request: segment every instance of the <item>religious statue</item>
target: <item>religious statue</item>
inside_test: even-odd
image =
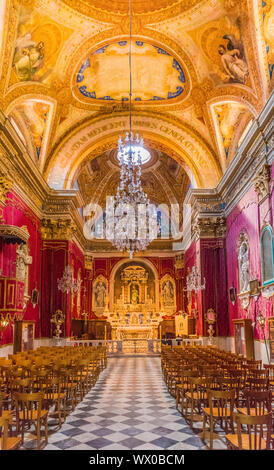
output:
[[[28,255],[28,249],[27,245],[22,243],[17,248],[16,252],[17,256],[16,265],[16,278],[21,281],[26,283],[27,279],[28,267],[28,265],[32,264],[32,257]]]
[[[135,285],[132,286],[131,295],[131,303],[134,304],[138,304],[139,302],[139,293],[136,287],[135,286]]]
[[[238,256],[240,275],[240,292],[245,292],[249,291],[249,262],[248,247],[247,242],[243,241],[239,249],[239,256]]]
[[[106,288],[105,284],[101,281],[99,281],[96,286],[95,289],[95,298],[96,306],[99,307],[105,307]]]
[[[170,281],[166,281],[163,286],[163,301],[164,305],[168,305],[173,304],[174,297],[173,286],[171,282]]]

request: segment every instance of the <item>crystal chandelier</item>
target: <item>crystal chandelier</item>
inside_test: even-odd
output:
[[[131,107],[132,89],[131,56],[131,1],[129,0],[130,33],[129,52],[130,85],[129,100],[129,111],[130,133],[126,132],[126,137],[123,139],[119,136],[118,145],[118,156],[120,167],[120,183],[117,189],[116,196],[113,201],[113,209],[112,216],[108,214],[108,217],[112,217],[111,221],[113,228],[112,233],[107,235],[108,240],[120,251],[127,251],[132,259],[134,252],[146,250],[145,249],[157,235],[157,215],[147,196],[142,189],[141,180],[141,164],[148,160],[150,156],[148,151],[143,148],[143,141],[137,133],[135,137],[132,131],[132,111]],[[125,220],[125,213],[127,216]]]
[[[197,266],[193,266],[192,269],[191,273],[187,276],[187,290],[191,292],[192,291],[196,292],[194,293],[196,294],[200,291],[205,289],[205,277],[203,280],[203,284],[202,282],[201,275]]]
[[[70,292],[73,294],[77,293],[80,288],[82,280],[77,280],[73,278],[73,270],[72,266],[67,266],[65,267],[62,278],[57,280],[58,288],[60,290],[64,293],[68,294]]]

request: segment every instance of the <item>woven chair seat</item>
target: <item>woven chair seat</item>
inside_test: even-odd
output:
[[[254,443],[255,443],[253,434],[252,436],[251,434],[251,449],[250,449],[249,440],[249,435],[247,434],[243,434],[241,435],[242,441],[242,449],[244,450],[251,450],[254,449]],[[234,446],[238,448],[239,446],[238,439],[238,435],[236,434],[227,434],[226,437],[227,441],[228,441]],[[266,448],[266,441],[263,439],[262,438],[261,445],[261,450],[265,450]]]

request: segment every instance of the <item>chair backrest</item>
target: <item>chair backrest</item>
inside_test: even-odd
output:
[[[251,409],[254,410],[253,413],[255,412],[256,415],[260,415],[265,414],[271,412],[271,410],[272,394],[270,390],[264,391],[248,390],[244,390],[243,392],[243,396],[246,400],[246,402],[247,412],[249,416],[251,413]]]
[[[2,416],[0,416],[0,450],[7,450],[8,428],[9,424],[9,418]]]
[[[256,368],[260,369],[262,364],[262,361],[260,360],[247,360],[246,363],[250,368]]]
[[[207,389],[207,393],[209,401],[209,405],[211,414],[213,414],[213,408],[217,409],[217,416],[221,418],[227,418],[232,416],[232,412],[234,407],[236,392],[235,390],[227,390],[225,391],[221,390],[217,390]]]
[[[246,378],[245,383],[245,388],[247,388],[251,390],[258,390],[256,391],[268,390],[269,388],[269,379],[267,378],[257,378],[253,376],[250,376]]]
[[[23,413],[23,421],[32,421],[40,418],[42,407],[43,400],[44,396],[44,392],[28,393],[20,393],[16,392],[13,396],[15,401],[16,410],[16,414],[17,420],[20,412]]]
[[[266,415],[258,416],[254,416],[246,415],[238,413],[234,413],[233,418],[234,422],[236,422],[237,429],[238,443],[239,449],[242,450],[243,448],[243,436],[244,434],[248,435],[248,442],[247,440],[249,450],[259,450],[264,449],[264,443],[266,443],[266,449],[270,449],[271,431],[271,424],[272,420],[271,413]]]

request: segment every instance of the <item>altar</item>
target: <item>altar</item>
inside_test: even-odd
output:
[[[116,339],[119,340],[142,339],[147,339],[145,340],[152,339],[153,337],[153,327],[142,325],[133,325],[129,326],[121,326],[116,329]]]

